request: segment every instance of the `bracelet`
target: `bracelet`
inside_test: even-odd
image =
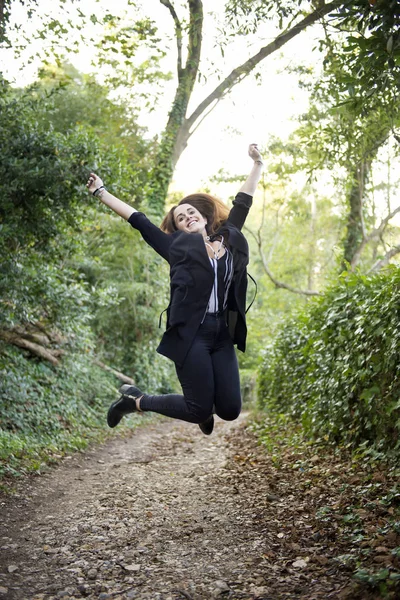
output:
[[[92,194],[93,196],[97,196],[100,191],[102,190],[106,190],[106,189],[104,185],[101,186],[95,190],[94,190]]]
[[[263,165],[263,162],[259,159],[258,159],[254,161],[256,164]]]

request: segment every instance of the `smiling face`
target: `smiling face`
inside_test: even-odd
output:
[[[176,207],[174,211],[174,219],[177,229],[189,233],[199,233],[203,235],[203,237],[207,236],[206,227],[207,221],[199,211],[190,204],[181,204]]]

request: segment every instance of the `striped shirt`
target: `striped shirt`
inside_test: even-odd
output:
[[[207,313],[213,313],[225,310],[227,305],[229,289],[233,278],[233,257],[231,252],[225,246],[225,253],[220,259],[208,257],[214,272],[214,282],[207,309]]]

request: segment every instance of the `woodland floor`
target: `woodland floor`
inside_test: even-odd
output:
[[[281,447],[277,454],[258,444],[243,415],[236,423],[217,422],[213,435],[205,437],[196,426],[166,419],[144,424],[127,439],[116,437],[100,447],[64,459],[59,466],[19,484],[14,494],[1,497],[0,514],[0,599],[33,600],[58,598],[180,600],[212,600],[349,599],[400,598],[392,588],[389,596],[380,595],[378,584],[360,587],[353,579],[355,562],[395,577],[398,565],[395,549],[400,546],[400,533],[391,524],[397,509],[373,500],[377,489],[392,490],[394,482],[383,472],[377,470],[368,476],[324,453]]]

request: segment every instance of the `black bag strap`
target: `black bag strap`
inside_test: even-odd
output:
[[[255,291],[254,296],[251,302],[245,311],[245,314],[248,314],[247,313],[253,304],[257,295],[257,293],[258,289],[256,280],[249,274],[251,273],[247,273],[248,277],[251,279],[255,286]]]
[[[168,310],[168,306],[167,308],[163,310],[160,314],[159,319],[159,328],[161,328],[162,324],[162,317],[164,313]]]

